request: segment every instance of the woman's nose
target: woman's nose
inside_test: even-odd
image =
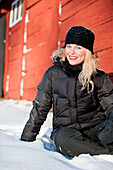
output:
[[[72,46],[70,53],[73,54],[75,53],[75,50]]]

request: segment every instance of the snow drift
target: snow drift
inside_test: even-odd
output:
[[[46,137],[49,137],[52,127],[52,115],[53,114],[49,113],[47,119],[41,129],[36,141],[32,142],[24,142],[20,141],[20,136],[22,132],[24,126],[29,117],[29,113],[32,107],[32,102],[29,102],[24,100],[18,101],[20,100],[0,100],[0,170],[55,170],[73,170],[71,169],[80,170],[112,170],[113,168],[113,155],[99,155],[91,156],[88,154],[82,154],[77,157],[75,157],[72,159],[64,156],[54,150],[54,147],[52,148],[49,147],[49,140],[46,141],[45,138],[42,137],[45,133]]]

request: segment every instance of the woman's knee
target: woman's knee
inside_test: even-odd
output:
[[[65,142],[70,140],[68,139],[72,139],[83,140],[83,136],[82,135],[79,131],[74,128],[68,127],[62,127],[60,128],[59,128],[55,134],[55,135],[54,139],[56,143],[67,143]]]
[[[67,127],[63,127],[59,129],[58,130],[55,135],[54,137],[54,141],[56,146],[57,151],[67,156],[72,157],[76,155],[74,154],[73,153],[73,149],[76,150],[76,142],[79,140],[83,140],[83,138],[80,132],[74,128]]]
[[[55,143],[57,146],[61,146],[64,145],[69,138],[70,134],[70,131],[68,127],[62,127],[58,129],[55,134],[54,139]]]
[[[57,151],[63,154],[64,155],[71,156],[69,155],[68,155],[67,151],[65,147],[65,141],[66,139],[65,134],[65,130],[63,128],[59,128],[61,129],[58,129],[54,136],[54,140],[56,147]]]

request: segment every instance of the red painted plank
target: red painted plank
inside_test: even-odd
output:
[[[10,45],[11,47],[16,45],[20,43],[22,43],[23,38],[22,33],[23,32],[21,28],[20,30],[13,32],[11,34],[9,38],[10,39],[9,42],[10,40]]]
[[[37,88],[26,88],[24,89],[23,98],[30,101],[34,100],[34,99],[36,96]]]
[[[78,1],[74,0],[72,1],[71,1],[66,5],[62,7],[62,11],[61,20],[62,21],[76,14],[77,12],[78,14],[81,10],[85,9],[93,3],[94,3],[98,0],[85,0],[87,1],[80,0]]]
[[[106,23],[102,25],[99,25],[101,26],[95,28],[94,31],[96,38],[95,37],[94,51],[99,51],[109,48],[113,47],[112,46],[112,39],[113,33],[112,24],[113,23],[110,22]]]
[[[42,76],[43,72],[43,67],[41,70],[42,72],[42,74],[40,75],[41,72],[39,70],[41,69],[34,68],[35,69],[31,69],[29,72],[29,69],[27,73],[26,71],[26,74],[24,78],[24,89],[30,88],[34,88],[37,87],[38,83],[40,82],[41,78],[40,76],[41,76]]]
[[[19,76],[15,75],[17,76],[10,76],[9,81],[9,91],[11,90],[14,91],[12,90],[17,90],[20,91],[17,89],[20,89],[20,83]]]
[[[98,54],[100,61],[99,59],[100,67],[102,69],[107,73],[113,73],[112,60],[113,60],[112,57],[112,48],[109,48],[111,49],[100,51],[102,52],[98,52]]]
[[[28,10],[32,11],[30,13],[30,18],[36,17],[37,15],[41,15],[43,13],[48,13],[48,11],[51,11],[53,7],[54,6],[58,8],[57,5],[58,7],[58,1],[54,0],[41,0],[40,2],[33,6],[31,6],[33,7]]]
[[[32,7],[30,10],[29,8],[28,16],[29,20],[28,27],[28,37],[31,33],[32,34],[36,32],[39,32],[41,29],[45,31],[47,34],[48,30],[48,27],[52,28],[50,29],[56,28],[56,26],[58,30],[58,3],[56,3],[52,6],[51,7],[49,10],[46,6],[45,10],[42,10],[44,9],[39,7],[41,6],[36,5],[37,8],[34,11],[36,12],[33,12],[33,11]],[[39,14],[39,9],[42,12],[40,13]],[[36,16],[34,16],[34,14],[35,13]],[[53,25],[53,28],[52,27]]]
[[[11,62],[12,60],[21,59],[22,53],[22,45],[21,44],[17,44],[17,45],[11,47],[11,49],[8,49],[8,62]],[[8,46],[8,48],[9,48],[9,47]]]
[[[97,1],[91,5],[81,11],[80,11],[74,15],[72,17],[61,23],[61,33],[60,31],[61,37],[61,41],[63,41],[67,30],[70,26],[77,25],[82,25],[86,26],[90,28],[94,28],[105,23],[110,21],[111,19],[112,21],[113,11],[112,13],[113,9],[113,1],[110,0],[106,1],[108,0],[101,1],[103,0],[98,0],[100,1]]]
[[[11,75],[12,76],[17,74],[18,77],[21,73],[21,60],[19,59],[16,60],[14,60],[10,62],[8,62],[8,71]]]
[[[38,3],[42,0],[27,0],[26,3],[26,7],[28,8],[36,4],[37,3]]]
[[[25,63],[26,67],[26,68],[28,71],[30,67],[31,69],[37,67],[38,69],[38,66],[42,66],[46,64],[45,63],[48,65],[51,65],[52,59],[51,61],[50,57],[52,53],[49,48],[46,48],[49,46],[41,46],[37,48],[34,48],[31,52],[26,55],[25,59],[26,63],[25,61],[26,65]],[[43,52],[46,51],[46,54]]]
[[[24,86],[26,89],[28,85],[30,89],[30,86],[35,87],[36,87],[39,82],[41,79],[43,75],[43,74],[48,67],[52,65],[52,61],[48,55],[46,55],[42,52],[45,50],[43,47],[38,49],[41,49],[39,50],[36,49],[34,50],[28,55],[27,55],[25,60],[26,62],[26,75],[24,79],[25,83]],[[33,78],[33,80],[32,82],[29,78],[30,76],[32,80],[32,78]],[[32,83],[36,85],[33,86],[31,85]],[[36,80],[36,84],[34,83]],[[46,51],[47,53],[47,48]],[[50,54],[49,50],[48,51]],[[35,77],[34,79],[33,77]],[[31,75],[32,73],[32,76]]]
[[[72,1],[74,0],[61,0],[61,2],[62,6],[63,6],[71,2]]]
[[[11,90],[7,93],[6,94],[5,98],[10,99],[20,99],[20,95],[18,90],[13,90],[15,89]]]

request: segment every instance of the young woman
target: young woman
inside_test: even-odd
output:
[[[93,52],[93,45],[95,37],[93,32],[89,29],[85,27],[81,26],[74,26],[69,29],[65,39],[65,43],[64,47],[58,50],[54,51],[52,57],[54,65],[47,70],[44,75],[41,82],[39,83],[36,97],[33,103],[33,107],[30,114],[30,117],[25,126],[23,132],[21,136],[21,141],[34,141],[40,130],[41,126],[44,122],[46,120],[47,114],[53,105],[53,131],[51,135],[51,138],[55,143],[57,151],[65,155],[72,157],[76,156],[83,153],[88,153],[92,155],[97,154],[113,154],[113,85],[106,73],[103,71],[98,69],[98,58]]]

